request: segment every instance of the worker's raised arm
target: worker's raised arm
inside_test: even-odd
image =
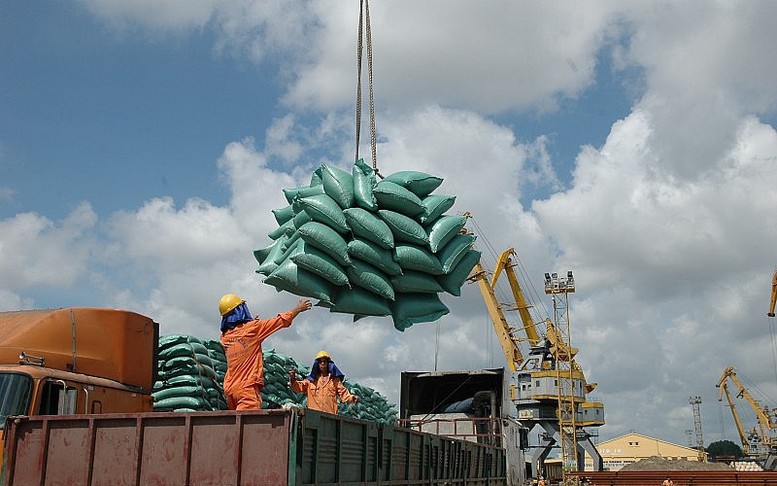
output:
[[[299,314],[312,308],[312,304],[310,300],[306,299],[300,299],[295,307],[290,311],[292,314],[292,318],[296,317]]]

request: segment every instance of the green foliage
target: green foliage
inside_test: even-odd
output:
[[[713,442],[705,449],[711,459],[720,456],[725,456],[739,458],[743,457],[744,454],[740,446],[729,440],[723,440],[719,441]]]

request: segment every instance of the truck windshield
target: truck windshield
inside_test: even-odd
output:
[[[4,428],[6,417],[13,415],[18,415],[27,413],[32,387],[32,380],[28,375],[17,373],[0,373],[0,421],[0,425]]]

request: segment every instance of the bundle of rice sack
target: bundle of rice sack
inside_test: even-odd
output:
[[[438,296],[443,293],[459,296],[461,287],[481,254],[471,248],[477,237],[464,231],[466,216],[444,214],[455,204],[455,195],[433,194],[443,182],[443,178],[417,171],[399,171],[378,181],[374,170],[360,159],[349,172],[325,163],[315,170],[309,185],[282,190],[289,205],[272,211],[278,227],[269,233],[270,243],[253,252],[259,266],[256,272],[265,276],[264,283],[300,296],[316,298],[332,312],[353,314],[355,320],[367,316],[391,316],[396,329],[402,331],[415,324],[434,321],[449,312]]]

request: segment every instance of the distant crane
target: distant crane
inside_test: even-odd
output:
[[[763,468],[769,470],[774,470],[777,465],[777,424],[774,410],[760,404],[751,394],[738,378],[734,367],[728,367],[724,371],[717,385],[720,389],[719,402],[725,396],[730,407],[745,454],[756,459]],[[732,382],[737,390],[736,397],[744,399],[755,414],[758,425],[750,432],[746,431],[731,394],[728,388],[728,381]]]
[[[604,425],[604,408],[601,402],[592,400],[587,396],[596,388],[596,383],[588,383],[582,369],[575,359],[578,349],[570,345],[567,294],[574,292],[575,284],[570,271],[566,275],[546,274],[545,290],[554,300],[554,321],[531,315],[533,306],[525,296],[515,270],[518,265],[517,255],[513,247],[501,253],[492,275],[485,269],[480,261],[473,268],[468,280],[478,284],[512,375],[508,390],[511,401],[516,405],[519,422],[530,430],[536,426],[543,429],[539,445],[531,455],[531,476],[541,475],[543,463],[556,443],[561,447],[562,461],[567,470],[585,470],[585,452],[592,458],[594,471],[603,470],[603,461],[592,440],[593,434],[586,428]],[[503,303],[498,300],[495,291],[499,279],[503,273],[506,277],[512,292],[513,303]],[[506,310],[517,310],[522,322],[522,329],[511,326],[505,315]],[[529,346],[528,356],[524,356],[519,348],[524,340]]]
[[[701,397],[697,396],[690,396],[689,402],[692,407],[694,420],[694,429],[696,442],[697,456],[699,462],[704,462],[705,457],[704,440],[703,442],[702,427],[700,405],[702,402]]]

